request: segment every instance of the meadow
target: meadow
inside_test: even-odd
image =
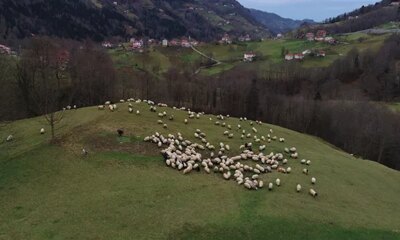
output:
[[[188,117],[186,112],[165,108],[158,108],[176,116],[174,121],[163,120],[169,125],[167,130],[157,123],[157,114],[150,112],[146,103],[134,104],[134,111],[139,110],[141,115],[129,114],[127,104],[120,104],[117,112],[100,111],[95,107],[66,111],[62,122],[57,127],[57,140],[50,144],[49,130],[43,117],[22,120],[14,122],[0,128],[0,140],[13,133],[15,139],[11,142],[0,141],[0,239],[206,239],[388,239],[400,239],[400,173],[374,162],[357,158],[336,148],[317,138],[268,124],[256,125],[260,135],[266,135],[272,128],[276,136],[286,138],[286,143],[272,142],[267,145],[266,153],[282,151],[284,147],[297,147],[301,158],[312,160],[309,177],[301,173],[302,166],[298,160],[290,160],[289,165],[294,169],[291,174],[273,173],[261,176],[266,183],[280,177],[283,185],[270,192],[266,188],[251,192],[231,181],[224,181],[220,174],[197,172],[186,175],[166,167],[157,147],[143,142],[143,138],[157,131],[163,134],[180,132],[186,138],[195,141],[193,134],[198,128],[207,134],[207,139],[215,145],[221,142],[230,144],[232,150],[230,154],[238,153],[241,143],[239,130],[234,130],[235,135],[232,140],[223,135],[225,128],[214,125],[215,116],[207,115],[191,120],[187,126],[182,121]],[[308,179],[314,175],[318,180],[314,188],[320,193],[317,198],[311,197],[307,192],[311,185]],[[252,128],[248,122],[242,122],[235,118],[230,118],[225,121],[234,127],[240,124],[249,132]],[[296,183],[301,183],[304,189],[300,194],[295,192]],[[124,137],[118,137],[116,131],[119,127],[124,129]],[[90,151],[88,156],[81,155],[82,147]],[[43,127],[48,131],[45,135],[40,135],[39,130]]]

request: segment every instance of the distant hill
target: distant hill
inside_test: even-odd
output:
[[[369,6],[364,6],[349,13],[346,13],[333,18],[327,19],[324,24],[320,24],[311,26],[306,26],[298,31],[298,33],[302,34],[307,31],[311,30],[320,29],[324,29],[333,34],[348,33],[360,31],[377,27],[390,22],[400,21],[400,7],[397,5],[392,5],[392,0],[385,0]]]
[[[125,0],[54,0],[50,1],[42,0],[21,0],[17,1],[11,0],[0,0],[0,39],[12,40],[25,38],[34,35],[46,35],[76,39],[82,39],[89,38],[98,41],[113,37],[128,38],[134,36],[147,36],[153,38],[169,38],[185,36],[191,36],[200,40],[210,40],[218,38],[226,33],[236,36],[244,34],[249,34],[254,37],[264,37],[270,35],[266,28],[251,16],[251,12],[234,0],[223,0],[219,1],[207,0],[176,0],[172,1],[144,0],[131,1]]]
[[[295,20],[288,18],[284,18],[276,14],[262,11],[254,9],[250,9],[252,16],[256,19],[272,32],[275,34],[288,32],[300,27],[301,26],[306,23],[307,24],[312,24],[310,25],[317,23],[312,20],[307,19],[303,20]]]

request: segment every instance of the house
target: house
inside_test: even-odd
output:
[[[167,47],[168,45],[168,40],[167,39],[163,39],[162,41],[162,45],[163,47]]]
[[[198,46],[199,44],[200,43],[196,40],[192,39],[190,39],[190,42],[191,46]]]
[[[107,48],[112,48],[113,46],[114,45],[110,42],[108,41],[106,41],[102,43],[102,47]]]
[[[294,55],[292,54],[286,54],[285,56],[285,60],[290,61],[294,59]]]
[[[276,37],[278,39],[279,39],[283,38],[283,34],[279,33],[278,33]]]
[[[0,43],[0,54],[10,55],[11,53],[11,48],[7,47],[8,46],[2,45]]]
[[[176,46],[174,47],[179,46],[181,45],[179,44],[181,44],[179,39],[173,39],[169,42],[169,46]]]
[[[311,54],[311,50],[308,49],[304,51],[303,50],[302,54],[305,55]]]
[[[304,54],[300,53],[296,53],[295,55],[294,53],[294,59],[299,60],[303,60],[304,58]]]
[[[247,52],[249,53],[245,53],[244,56],[243,61],[246,62],[252,62],[256,56],[256,54],[252,52]]]
[[[332,37],[328,37],[330,36],[326,37],[325,37],[324,41],[330,44],[335,44],[336,42],[336,40]]]
[[[181,39],[181,45],[180,43],[181,47],[190,48],[191,46],[191,45],[188,38],[184,37]]]
[[[306,39],[309,41],[314,41],[315,40],[315,36],[314,33],[310,32],[306,34]]]
[[[137,50],[142,49],[144,44],[143,40],[135,40],[133,41],[131,46],[133,50]]]
[[[251,41],[251,38],[249,34],[241,36],[237,39],[241,42],[247,42]]]
[[[316,55],[318,57],[325,57],[326,56],[326,52],[321,50],[317,52]]]
[[[318,30],[316,36],[318,38],[325,38],[327,35],[327,31],[325,30]]]
[[[400,6],[400,1],[399,0],[395,0],[393,1],[392,1],[390,5],[393,6]]]
[[[222,44],[231,44],[232,42],[232,40],[228,34],[224,34],[224,35],[219,42]]]

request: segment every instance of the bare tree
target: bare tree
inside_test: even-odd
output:
[[[24,51],[17,66],[17,78],[18,86],[27,105],[29,110],[36,115],[43,115],[51,129],[52,140],[55,140],[55,127],[63,118],[63,111],[61,111],[63,100],[66,96],[66,90],[68,89],[67,76],[66,66],[68,59],[68,53],[63,49],[57,47],[53,41],[47,38],[36,38],[31,40],[29,48]]]

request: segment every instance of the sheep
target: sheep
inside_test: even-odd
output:
[[[310,189],[309,194],[310,192],[310,195],[314,197],[314,198],[318,196],[318,194],[314,189]]]
[[[14,140],[14,139],[13,135],[9,135],[6,140],[8,142],[10,142]]]
[[[303,187],[299,184],[297,184],[296,189],[297,192],[300,192],[302,188]]]
[[[104,110],[105,108],[105,106],[103,105],[99,105],[98,108],[98,110]]]
[[[129,108],[128,111],[129,113],[133,113],[133,108]]]
[[[111,101],[107,101],[106,100],[105,105],[110,105],[111,103]]]
[[[272,191],[273,189],[273,183],[270,182],[268,186],[269,191]]]
[[[258,183],[258,187],[261,188],[263,188],[264,184],[262,180],[261,179]]]
[[[223,176],[225,180],[229,180],[231,176],[231,172],[229,171],[225,173],[224,172]]]
[[[314,184],[316,184],[316,178],[314,177],[311,178],[311,183]]]
[[[140,115],[140,111],[138,109],[136,112],[136,115]]]
[[[184,119],[184,123],[187,124],[188,124],[188,120],[186,119]]]
[[[161,125],[162,123],[163,125],[163,121],[162,120],[158,120],[157,123]]]
[[[301,164],[306,164],[306,160],[304,159],[302,159],[301,162]]]
[[[115,110],[113,106],[114,105],[109,105],[109,110],[112,112]]]
[[[167,124],[163,124],[163,128],[165,129],[168,128]]]
[[[311,161],[309,159],[306,163],[306,165],[310,165],[311,163]]]
[[[304,174],[307,175],[308,175],[309,172],[308,169],[304,168],[303,171]]]
[[[281,181],[278,177],[276,180],[276,185],[279,187],[281,185]]]
[[[285,141],[285,139],[284,138],[281,138],[280,137],[279,142],[284,143]]]
[[[170,115],[169,120],[172,121],[174,120],[174,115]]]
[[[89,153],[84,147],[82,150],[82,154],[83,156],[87,156]]]
[[[251,190],[252,188],[251,184],[249,182],[245,182],[244,185],[247,189]]]
[[[291,173],[291,169],[292,171],[291,167],[289,167],[286,169],[286,173],[289,173],[287,174]]]

